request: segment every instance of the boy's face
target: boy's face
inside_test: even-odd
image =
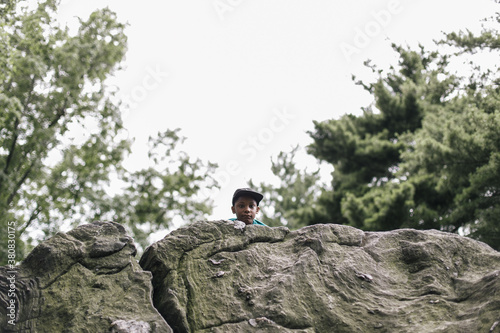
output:
[[[243,196],[237,199],[235,203],[231,208],[233,213],[236,214],[236,218],[241,221],[248,225],[253,223],[254,218],[260,209],[257,205],[256,201],[252,198]]]

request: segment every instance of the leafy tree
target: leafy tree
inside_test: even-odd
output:
[[[133,173],[125,171],[121,163],[130,149],[131,142],[124,131],[119,106],[111,101],[113,94],[104,81],[119,68],[126,51],[125,25],[118,22],[115,13],[106,8],[93,12],[87,20],[81,20],[78,31],[71,35],[68,28],[59,26],[55,18],[58,0],[39,1],[34,9],[30,9],[25,1],[13,0],[1,6],[0,31],[0,163],[0,214],[1,240],[0,264],[6,263],[7,226],[10,221],[16,224],[16,247],[17,261],[24,257],[24,245],[31,242],[27,231],[38,231],[45,238],[60,230],[63,225],[67,227],[107,217],[123,223],[137,236],[142,245],[146,245],[145,236],[149,231],[168,227],[175,212],[194,216],[193,210],[202,215],[211,209],[210,201],[199,203],[192,197],[200,187],[200,172],[211,172],[213,165],[191,160],[184,154],[177,156],[171,154],[177,143],[182,141],[176,131],[169,131],[151,139],[153,144],[151,155],[154,163],[151,168]],[[124,186],[124,192],[117,195],[108,194],[112,174],[129,184]],[[178,170],[163,166],[171,160],[177,161]],[[161,148],[168,150],[167,156],[152,156]],[[176,204],[172,202],[172,196],[178,196]]]
[[[305,221],[313,219],[314,210],[318,196],[320,192],[320,182],[319,169],[311,173],[298,169],[294,161],[299,146],[295,146],[290,153],[280,152],[275,161],[271,160],[272,164],[271,169],[274,175],[280,179],[279,187],[264,183],[256,184],[250,179],[249,186],[259,191],[264,194],[265,205],[261,209],[262,218],[268,226],[281,226],[285,225],[291,229],[297,229],[306,225]]]
[[[162,230],[176,222],[192,221],[202,219],[212,211],[212,201],[201,196],[200,189],[205,188],[219,187],[212,176],[217,166],[216,164],[189,157],[186,152],[180,151],[177,146],[186,139],[177,133],[181,130],[177,129],[158,133],[156,136],[149,138],[150,149],[148,153],[149,167],[145,169],[133,172],[125,172],[123,179],[125,187],[121,193],[114,196],[109,207],[107,200],[100,210],[103,214],[99,217],[117,221],[129,227],[137,242],[144,248],[149,245],[148,238],[150,233]]]
[[[64,219],[73,214],[75,207],[92,194],[98,196],[112,169],[118,164],[128,147],[127,140],[115,139],[122,126],[118,108],[105,97],[104,79],[114,70],[126,51],[126,38],[123,32],[124,25],[117,22],[115,15],[108,9],[95,12],[83,23],[75,36],[70,36],[68,30],[55,26],[54,17],[57,3],[53,0],[40,2],[35,10],[28,10],[23,1],[12,1],[12,8],[2,22],[3,31],[1,44],[5,51],[2,55],[3,71],[0,94],[1,129],[0,144],[0,204],[2,229],[8,221],[16,221],[18,237],[36,221],[47,226],[42,229],[47,235],[53,233]],[[96,125],[83,143],[63,148],[62,144],[68,136],[70,127],[77,123],[86,124],[92,118]],[[47,165],[51,152],[60,151],[62,155],[60,164],[53,168]],[[18,239],[18,253],[22,255],[22,242]]]

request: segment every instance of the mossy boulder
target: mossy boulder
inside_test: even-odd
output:
[[[319,224],[292,231],[284,227],[271,228],[224,220],[196,222],[176,230],[147,248],[138,265],[135,259],[135,245],[120,224],[109,222],[97,222],[81,226],[67,233],[60,233],[36,247],[22,263],[14,268],[0,267],[0,332],[130,332],[134,333],[159,332],[307,332],[500,332],[500,254],[483,243],[449,233],[405,229],[387,232],[365,232],[351,227],[332,224]],[[8,305],[13,298],[16,304],[15,325],[10,325]],[[10,294],[14,274],[14,298]]]
[[[155,332],[173,332],[152,305],[151,298],[152,289],[150,272],[142,270],[135,259],[136,250],[132,240],[121,225],[113,222],[96,222],[81,226],[67,233],[60,233],[40,244],[30,253],[26,259],[13,269],[9,267],[0,267],[0,325],[2,332],[38,332],[42,333],[67,332],[134,332],[138,333]],[[7,308],[12,299],[15,303],[15,319],[12,323]],[[9,290],[15,289],[15,295],[9,295]],[[15,282],[15,288],[11,287],[11,282]],[[16,278],[9,280],[12,275]]]
[[[332,224],[311,226],[290,232],[286,227],[272,228],[252,225],[246,226],[238,221],[213,221],[194,223],[174,231],[147,249],[139,262],[144,269],[152,272],[154,291],[153,303],[175,332],[423,332],[500,332],[500,254],[483,243],[453,234],[435,231],[419,231],[407,229],[385,232],[365,232],[351,227]]]

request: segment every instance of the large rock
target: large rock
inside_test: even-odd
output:
[[[215,221],[194,223],[174,231],[147,249],[140,261],[141,266],[153,273],[154,304],[175,332],[418,332],[500,332],[500,254],[482,243],[456,235],[435,231],[400,230],[388,232],[366,232],[350,227],[332,224],[311,226],[292,232],[285,228],[270,228],[251,225],[246,227],[242,222]]]
[[[62,332],[134,332],[138,333],[155,332],[173,332],[152,305],[151,298],[151,274],[142,270],[134,258],[136,250],[131,238],[125,234],[125,230],[120,224],[109,222],[94,222],[77,228],[67,233],[60,233],[37,246],[19,266],[12,270],[7,267],[0,267],[0,329],[4,332],[45,332],[49,333]],[[11,311],[7,308],[14,299],[15,320],[9,324]]]

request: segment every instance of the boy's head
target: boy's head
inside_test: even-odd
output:
[[[253,224],[253,220],[260,209],[258,206],[263,197],[263,195],[249,188],[242,188],[236,190],[233,196],[231,209],[234,214],[236,214],[236,218],[246,224]]]

